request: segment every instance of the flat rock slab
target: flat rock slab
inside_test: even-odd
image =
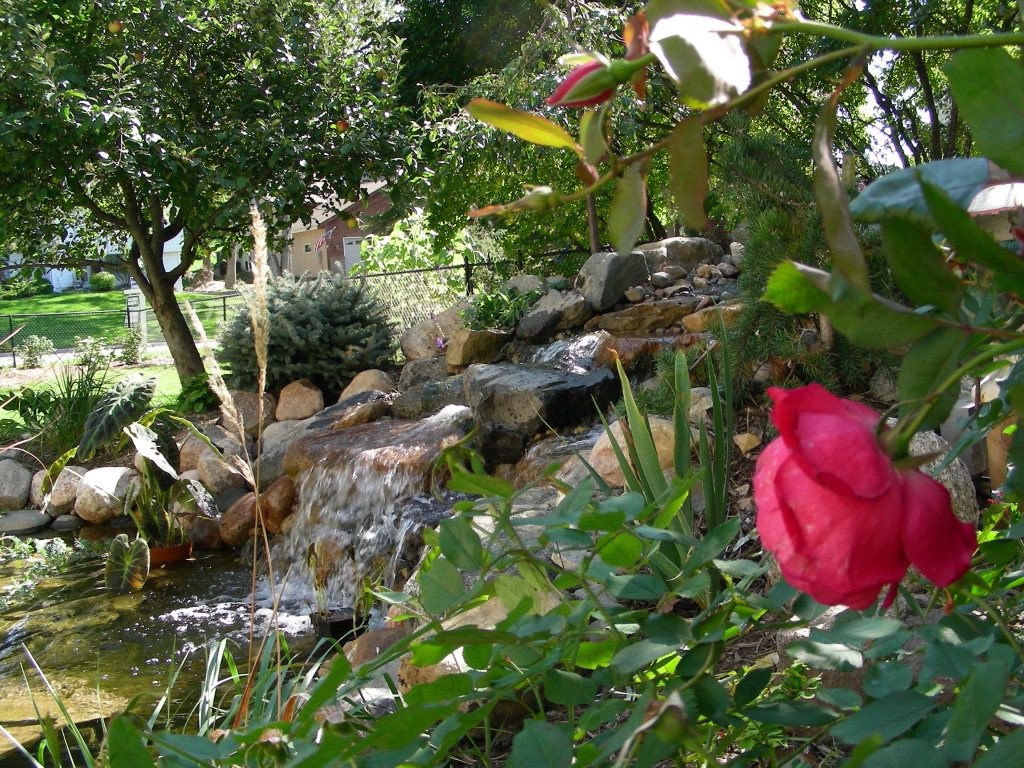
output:
[[[50,515],[38,510],[28,509],[24,510],[10,511],[0,515],[0,534],[29,534],[44,529],[50,525],[53,519]]]
[[[52,526],[55,530],[65,531],[70,530],[75,530],[85,525],[85,521],[76,515],[67,514],[61,515],[54,519]]]

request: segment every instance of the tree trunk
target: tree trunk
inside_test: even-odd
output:
[[[586,196],[586,204],[589,246],[591,254],[595,254],[601,251],[601,245],[596,202],[592,194]]]
[[[227,261],[225,275],[225,281],[224,286],[227,291],[235,288],[237,276],[237,259],[240,246],[236,244],[232,248],[230,255]]]
[[[205,372],[204,364],[190,329],[174,295],[173,286],[165,286],[153,285],[153,297],[151,301],[152,308],[172,356],[179,379],[183,385],[188,380]]]

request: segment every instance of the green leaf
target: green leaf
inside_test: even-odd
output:
[[[676,208],[685,226],[693,230],[702,231],[708,224],[704,209],[708,190],[709,176],[707,155],[703,137],[703,123],[698,117],[691,117],[678,123],[672,132],[668,143],[669,159],[670,185]]]
[[[991,48],[960,51],[954,55],[944,69],[949,81],[954,100],[968,123],[978,153],[989,158],[1005,169],[1016,174],[1024,174],[1024,67],[1004,49]]]
[[[773,673],[771,667],[760,667],[748,671],[735,687],[734,694],[734,706],[738,709],[742,709],[757,699],[770,681]]]
[[[850,210],[855,220],[867,223],[893,218],[901,218],[920,224],[931,232],[938,229],[926,203],[918,179],[938,187],[961,209],[966,210],[972,200],[987,185],[989,174],[988,162],[983,158],[969,158],[934,161],[888,174],[873,182],[851,203]]]
[[[985,732],[990,720],[1000,705],[1006,692],[1008,669],[999,662],[978,662],[973,666],[966,682],[955,699],[952,716],[947,727],[943,752],[946,758],[953,762],[971,760]]]
[[[544,676],[544,696],[556,704],[569,706],[573,705],[592,704],[597,696],[598,690],[598,684],[593,679],[584,677],[574,672],[557,669],[549,669]]]
[[[824,104],[816,120],[812,142],[814,195],[821,216],[825,237],[835,269],[857,292],[870,293],[870,284],[866,263],[852,224],[848,198],[833,158],[833,138],[836,122],[836,112],[841,91],[837,89]]]
[[[499,478],[486,475],[463,472],[455,472],[447,486],[452,490],[487,497],[495,497],[508,498],[512,496],[515,489],[509,481]]]
[[[859,647],[863,645],[865,641],[883,638],[895,634],[903,628],[903,624],[897,620],[878,617],[865,617],[839,624],[827,631],[811,632],[811,639],[826,641],[832,643],[841,643]]]
[[[739,517],[734,517],[710,531],[704,537],[693,550],[687,562],[687,571],[692,572],[696,567],[708,563],[724,551],[734,539],[739,531],[740,521]]]
[[[607,583],[608,591],[615,597],[621,600],[658,600],[669,590],[663,580],[652,574],[635,574],[633,575],[614,575],[609,578]]]
[[[625,674],[631,674],[642,669],[658,659],[676,653],[680,647],[677,643],[671,643],[657,642],[651,639],[643,639],[629,644],[619,649],[611,660],[610,666],[614,671]]]
[[[147,766],[153,766],[153,760],[145,746],[145,740],[126,716],[120,715],[111,722],[107,735],[108,760],[110,765],[129,766],[143,768]]]
[[[908,690],[913,682],[913,672],[906,662],[898,661],[888,661],[869,666],[862,686],[865,693],[874,698],[880,699],[897,692]]]
[[[861,763],[862,768],[947,768],[948,763],[936,749],[934,743],[918,739],[900,741],[874,752]]]
[[[602,561],[612,566],[626,568],[636,566],[642,557],[643,549],[643,544],[641,540],[630,532],[611,532],[602,537],[598,542],[596,551]]]
[[[841,709],[854,709],[859,708],[862,704],[862,697],[854,690],[847,688],[819,688],[815,693],[815,698],[820,701],[828,705]]]
[[[158,434],[137,422],[133,422],[124,428],[124,432],[128,435],[138,453],[153,463],[172,478],[177,479],[178,474],[168,461],[160,447]]]
[[[973,764],[973,768],[1024,768],[1024,729],[1017,729],[1001,737],[998,742],[984,752]]]
[[[607,222],[608,234],[617,253],[622,254],[630,252],[642,233],[646,222],[646,192],[644,175],[639,163],[633,163],[626,171],[619,180],[612,199]]]
[[[934,243],[930,235],[914,223],[899,219],[890,219],[882,222],[881,229],[884,252],[893,277],[905,295],[914,303],[920,305],[932,305],[956,315],[963,292],[962,285],[947,265],[943,254]]]
[[[443,554],[457,567],[464,570],[477,570],[483,568],[485,564],[484,551],[479,538],[468,519],[464,517],[455,517],[443,520],[439,527],[439,546]]]
[[[742,43],[742,27],[730,18],[715,17],[684,12],[651,19],[650,48],[675,84],[683,102],[696,109],[704,109],[722,104],[747,89],[751,81],[750,64]]]
[[[102,397],[87,418],[81,440],[76,453],[76,459],[81,462],[92,458],[100,447],[115,436],[126,426],[140,417],[146,410],[156,390],[157,377],[146,378],[139,374],[131,374],[118,382]]]
[[[922,192],[931,211],[959,258],[992,270],[995,285],[1002,290],[1024,297],[1024,264],[1019,257],[995,243],[991,236],[979,227],[967,212],[957,206],[935,186],[922,181]]]
[[[828,710],[809,702],[799,701],[794,702],[780,701],[743,709],[740,714],[758,722],[792,726],[815,727],[826,725],[834,721],[837,717]]]
[[[396,749],[417,739],[423,731],[432,726],[456,710],[459,705],[458,701],[439,704],[427,704],[415,707],[404,707],[396,712],[385,716],[377,720],[377,726],[365,739],[366,746],[373,746],[385,749]]]
[[[573,746],[568,724],[559,725],[531,719],[526,721],[522,729],[512,740],[512,750],[507,763],[508,768],[536,768],[538,760],[542,760],[546,768],[569,768],[573,761]]]
[[[512,134],[531,143],[547,146],[566,148],[577,150],[577,144],[563,128],[540,116],[512,109],[506,106],[489,100],[477,98],[470,101],[466,109],[475,119]]]
[[[942,392],[934,391],[939,382],[946,380],[958,367],[961,355],[969,340],[969,336],[966,332],[953,328],[938,328],[914,343],[907,352],[901,365],[898,377],[898,389],[901,401],[900,414],[905,416],[918,409],[927,398],[937,395],[929,404],[926,417],[919,429],[931,429],[943,423],[959,397],[959,380]]]
[[[902,691],[871,703],[832,728],[830,734],[848,744],[855,744],[876,734],[883,742],[887,742],[912,728],[935,708],[936,704],[932,699],[915,691]]]
[[[105,565],[105,585],[108,591],[118,595],[141,590],[148,578],[150,567],[149,547],[144,539],[138,538],[130,541],[126,534],[118,534],[111,542]]]
[[[464,696],[473,690],[473,680],[467,673],[443,675],[430,682],[414,685],[403,695],[407,706],[413,707],[446,702]]]
[[[431,613],[437,615],[442,613],[466,594],[461,575],[454,565],[447,559],[440,557],[431,562],[429,569],[421,571],[419,578],[421,592],[420,599],[425,609]]]
[[[842,644],[834,643],[824,643],[807,640],[798,640],[790,644],[787,648],[787,653],[795,658],[811,667],[819,669],[831,669],[839,671],[850,671],[860,667],[863,662],[862,655],[857,651],[853,650]]]
[[[602,511],[596,508],[590,508],[580,515],[577,528],[584,531],[616,531],[620,529],[625,521],[626,517],[625,513],[619,510]]]
[[[891,348],[911,343],[938,326],[936,321],[924,315],[915,314],[905,307],[876,295],[865,296],[858,294],[847,293],[834,302],[829,294],[830,275],[825,271],[792,262],[783,262],[773,272],[763,298],[787,312],[803,313],[817,311],[827,315],[835,327],[854,343],[872,349]]]
[[[595,166],[607,153],[607,147],[603,131],[604,110],[589,110],[584,112],[580,119],[579,138],[582,146],[584,159]]]

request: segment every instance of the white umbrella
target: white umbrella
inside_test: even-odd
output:
[[[973,198],[968,208],[969,214],[977,216],[995,214],[1007,211],[1013,211],[1024,208],[1024,183],[1020,182],[998,184],[985,188]]]

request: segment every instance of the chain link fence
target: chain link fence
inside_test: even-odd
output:
[[[519,261],[495,261],[434,268],[350,276],[351,280],[360,282],[367,291],[382,303],[397,336],[416,324],[444,311],[474,293],[489,289],[518,271]],[[45,354],[48,358],[67,359],[73,357],[78,339],[91,338],[110,346],[117,346],[126,330],[141,327],[145,329],[145,342],[149,345],[166,343],[153,309],[144,305],[140,291],[126,291],[125,309],[87,312],[0,315],[0,338],[16,331],[15,337],[0,346],[0,365],[19,365],[19,354],[17,348],[33,336],[49,341],[52,346]],[[245,308],[245,298],[236,292],[214,295],[189,301],[202,323],[206,336],[213,340],[224,322],[235,312]],[[558,251],[532,257],[563,257],[574,252]],[[198,336],[191,319],[185,315],[194,336]]]

